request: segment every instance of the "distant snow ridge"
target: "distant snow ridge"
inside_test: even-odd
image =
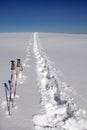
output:
[[[36,68],[38,77],[38,82],[39,90],[41,98],[40,100],[41,108],[41,114],[40,114],[33,116],[33,123],[35,127],[35,129],[40,130],[38,129],[42,130],[46,128],[46,129],[48,128],[54,130],[87,130],[87,123],[86,112],[78,107],[74,102],[72,97],[70,96],[72,92],[72,88],[64,82],[61,82],[57,76],[56,75],[54,70],[56,69],[54,68],[53,68],[46,56],[41,54],[44,54],[37,44],[38,42],[37,33],[34,33],[34,53],[36,58],[37,66]]]

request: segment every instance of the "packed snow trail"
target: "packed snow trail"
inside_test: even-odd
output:
[[[6,114],[7,108],[5,104],[4,103],[5,99],[3,96],[3,98],[0,105],[0,130],[33,130],[32,116],[36,113],[40,112],[39,111],[39,95],[37,90],[36,81],[35,68],[34,70],[35,66],[35,60],[33,56],[32,49],[33,51],[33,34],[32,34],[30,39],[28,44],[27,42],[25,45],[26,46],[27,44],[26,54],[26,58],[23,54],[23,58],[24,56],[25,58],[23,63],[22,61],[24,70],[23,75],[23,79],[19,81],[17,88],[17,93],[18,97],[15,102],[16,102],[16,107],[12,109],[12,114],[11,116],[7,116]],[[17,56],[15,53],[15,57],[17,58]],[[20,50],[21,52],[21,48],[20,46]],[[4,87],[3,90],[4,92]],[[25,38],[24,40],[26,40]],[[18,47],[18,44],[17,45]]]
[[[8,48],[5,52],[5,53],[9,54],[9,58],[9,60],[11,55],[15,56],[15,58],[19,58],[19,51],[21,56],[22,54],[22,59],[24,59],[23,65],[24,69],[23,77],[18,83],[17,90],[16,107],[12,110],[12,114],[11,116],[7,116],[5,112],[6,112],[7,108],[6,107],[5,96],[1,96],[1,92],[3,88],[1,88],[0,95],[1,98],[0,101],[0,130],[33,130],[34,128],[37,130],[87,130],[87,124],[86,115],[85,111],[81,109],[73,102],[72,95],[72,88],[64,82],[60,82],[59,76],[61,73],[61,71],[57,71],[53,64],[49,59],[47,55],[42,50],[40,42],[40,40],[38,37],[38,33],[34,33],[34,36],[32,33],[30,39],[28,35],[26,38],[21,37],[22,33],[19,37],[16,33],[16,37],[18,37],[18,41],[14,43],[15,47],[12,46],[13,47],[13,51]],[[2,74],[1,80],[4,76],[4,80],[6,80],[6,75],[8,79],[8,76],[7,71],[4,71],[4,75]],[[27,46],[26,53],[26,58],[24,55],[24,50],[25,46]],[[8,55],[6,55],[7,57],[5,57],[4,61],[7,65],[8,58],[7,61]],[[22,43],[22,44],[18,42],[20,38]],[[13,41],[11,41],[10,45],[8,42],[9,48]],[[26,43],[26,39],[28,39],[28,43]],[[6,44],[7,42],[7,37],[6,39]],[[33,127],[33,123],[34,125],[36,127]],[[36,77],[37,77],[37,81],[36,82]],[[37,72],[37,75],[36,74],[35,72]],[[11,35],[10,38],[11,40]],[[14,36],[12,39],[13,40]],[[4,68],[6,67],[5,65]],[[40,105],[39,103],[40,100]]]
[[[77,106],[77,104],[75,104],[73,98],[71,97],[73,92],[73,89],[68,85],[64,82],[60,81],[59,77],[57,77],[55,73],[55,69],[50,63],[47,56],[42,54],[45,54],[40,50],[38,42],[39,42],[38,35],[36,32],[34,35],[34,53],[36,58],[37,68],[36,66],[37,71],[38,81],[38,87],[41,99],[40,98],[41,109],[41,113],[33,117],[33,121],[36,130],[42,129],[46,129],[59,130],[86,130],[87,128],[87,121],[86,112]]]

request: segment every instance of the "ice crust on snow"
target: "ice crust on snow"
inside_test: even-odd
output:
[[[72,87],[71,87],[64,82],[60,81],[59,77],[58,76],[55,71],[56,70],[52,65],[51,63],[45,55],[41,55],[45,53],[43,52],[42,51],[37,44],[38,39],[37,38],[37,33],[35,33],[34,36],[34,52],[36,59],[37,66],[36,71],[37,69],[38,83],[38,88],[40,93],[41,99],[40,98],[41,110],[41,114],[35,115],[32,120],[33,120],[33,124],[34,124],[36,129],[39,128],[56,128],[60,130],[86,130],[87,128],[87,121],[86,112],[77,106],[74,102],[72,96],[71,98],[71,93],[73,93],[73,91]]]

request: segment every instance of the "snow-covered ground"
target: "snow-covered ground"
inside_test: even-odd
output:
[[[50,130],[48,129],[55,130],[86,130],[87,128],[87,118],[86,120],[87,102],[86,100],[87,96],[87,87],[86,89],[87,79],[86,81],[87,73],[86,69],[87,63],[86,58],[87,50],[86,52],[87,44],[87,35],[63,34],[41,33],[1,33],[0,36],[0,60],[1,58],[0,67],[1,70],[0,75],[0,130],[28,130],[34,130],[32,129],[41,130]],[[10,78],[11,74],[10,67],[10,60],[15,60],[21,58],[24,70],[23,73],[23,77],[19,81],[17,87],[17,97],[19,97],[15,99],[16,106],[11,109],[12,116],[7,116],[6,111],[7,111],[6,104],[4,88],[3,82],[7,83]]]
[[[39,33],[40,41],[42,47],[50,59],[50,60],[54,62],[57,69],[59,69],[62,73],[61,79],[63,79],[67,83],[72,86],[75,91],[81,96],[82,96],[83,100],[83,101],[80,102],[81,98],[78,102],[77,100],[77,104],[79,101],[79,105],[87,110],[87,86],[87,78],[86,80],[87,75],[87,71],[86,66],[87,68],[87,62],[86,58],[87,54],[87,35],[81,34],[59,34],[55,33],[53,34],[43,33]]]
[[[79,107],[77,103],[76,105],[76,101],[80,100],[80,103],[83,99],[82,96],[77,93],[72,87],[65,82],[61,80],[60,76],[60,72],[59,70],[57,71],[48,57],[41,48],[40,44],[40,40],[37,33],[35,33],[34,36],[34,52],[36,59],[37,64],[36,71],[37,69],[38,83],[38,87],[41,99],[40,98],[41,109],[41,113],[33,117],[33,122],[35,126],[36,130],[38,129],[45,128],[50,128],[62,130],[74,130],[72,129],[78,130],[82,130],[87,129],[87,118],[86,111]]]
[[[32,33],[2,33],[4,34],[0,34],[0,61],[1,59],[0,66],[0,130],[33,130],[32,115],[33,115],[39,112],[39,95],[37,89],[36,83],[35,66],[35,60],[33,56],[32,50],[33,44],[33,37]],[[12,114],[11,116],[7,116],[6,112],[7,110],[6,102],[5,97],[4,86],[4,82],[8,83],[8,78],[9,80],[11,75],[10,72],[11,72],[10,69],[11,65],[10,60],[15,60],[19,58],[21,58],[24,69],[23,74],[24,78],[26,78],[26,80],[23,79],[24,83],[22,84],[18,84],[17,87],[17,94],[19,98],[17,98],[15,99],[16,107],[13,108],[11,112]]]

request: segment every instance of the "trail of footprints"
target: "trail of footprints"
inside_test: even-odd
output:
[[[73,102],[73,98],[71,97],[72,89],[70,86],[60,80],[57,74],[57,70],[53,67],[52,63],[45,54],[40,47],[40,44],[37,43],[40,41],[38,37],[37,38],[37,33],[34,33],[34,47],[33,51],[36,59],[36,63],[37,79],[38,90],[40,94],[40,101],[41,109],[41,113],[34,116],[33,116],[32,120],[36,130],[42,130],[46,129],[57,130],[87,130],[87,123],[86,112],[80,108]],[[30,50],[32,43],[32,39],[31,41],[30,39],[29,44],[26,50],[26,57],[22,65],[20,59],[17,61],[20,62],[16,64],[18,64],[16,70],[15,69],[14,61],[11,61],[11,78],[8,83],[9,83],[9,89],[8,86],[6,83],[4,84],[5,88],[6,100],[5,97],[2,101],[1,105],[2,109],[3,109],[7,107],[6,117],[8,114],[8,116],[12,115],[12,109],[17,109],[17,105],[15,102],[15,98],[19,98],[19,95],[17,95],[17,87],[23,83],[27,78],[28,77],[24,75],[23,70],[23,69],[27,68],[29,69],[30,67],[29,61],[30,59]]]
[[[35,33],[34,36],[34,53],[36,60],[37,81],[38,88],[40,95],[40,101],[41,109],[41,113],[34,116],[32,120],[36,130],[43,130],[47,128],[53,130],[87,130],[87,123],[86,112],[77,106],[74,102],[72,96],[71,98],[72,88],[64,82],[60,81],[56,74],[55,73],[55,69],[51,64],[51,63],[46,56],[47,55],[43,55],[44,53],[39,47],[37,33]]]

